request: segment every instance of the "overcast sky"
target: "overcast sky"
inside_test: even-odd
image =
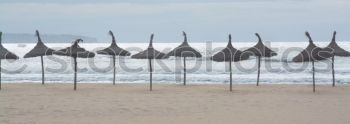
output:
[[[64,0],[59,1],[53,0],[0,0],[0,30],[5,33],[34,33],[35,29],[39,29],[42,33],[59,34],[70,34],[83,35],[95,37],[100,41],[104,41],[109,42],[108,30],[112,30],[115,34],[119,42],[148,42],[150,33],[155,32],[155,42],[167,42],[169,41],[178,42],[182,41],[181,31],[185,31],[188,33],[189,41],[198,42],[210,41],[219,42],[227,41],[227,35],[231,33],[234,41],[256,41],[254,33],[259,32],[264,40],[271,41],[306,41],[304,33],[307,29],[315,40],[329,41],[334,30],[338,30],[338,40],[345,40],[350,41],[350,0],[220,0],[202,0],[202,3],[195,0],[153,0]]]

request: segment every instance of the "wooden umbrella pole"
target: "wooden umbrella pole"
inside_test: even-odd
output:
[[[153,72],[152,65],[152,59],[149,59],[149,64],[150,78],[150,91],[152,91],[152,70]]]
[[[1,78],[1,58],[0,61],[0,91],[1,89],[1,81],[2,83]]]
[[[333,85],[331,86],[335,87],[335,76],[334,63],[334,54],[332,57],[332,71],[333,81]]]
[[[232,62],[232,60],[231,57],[229,63],[230,77],[230,90],[232,93],[232,64],[231,66]]]
[[[115,85],[116,71],[116,66],[115,61],[116,57],[114,55],[113,57],[113,85]]]
[[[183,58],[184,70],[184,81],[183,85],[186,85],[186,57]]]
[[[260,66],[261,62],[261,56],[258,56],[258,70],[257,81],[256,86],[259,86],[260,74],[260,68],[261,64]]]
[[[44,67],[43,56],[41,56],[41,60],[42,72],[42,85],[44,85],[44,81],[45,79],[44,74],[45,76],[44,72],[45,74],[44,70]]]
[[[74,90],[76,90],[77,86],[77,57],[73,57],[74,59]]]
[[[315,72],[314,61],[312,61],[312,65],[313,79],[313,92],[315,92]]]

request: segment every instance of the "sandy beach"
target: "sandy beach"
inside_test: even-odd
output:
[[[228,91],[228,85],[220,84],[200,84],[184,86],[177,84],[154,84],[154,91],[148,91],[148,84],[118,84],[114,86],[110,84],[78,84],[78,91],[72,91],[72,84],[47,84],[43,85],[34,83],[23,83],[13,84],[5,83],[0,93],[0,123],[5,124],[103,124],[193,124],[230,124],[234,123],[241,124],[350,124],[350,85],[338,85],[334,88],[329,85],[317,85],[317,93],[312,93],[312,85],[299,85],[263,84],[258,87],[251,85],[234,85],[233,93]]]

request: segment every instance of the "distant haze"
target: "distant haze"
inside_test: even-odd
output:
[[[338,40],[346,41],[350,40],[350,0],[199,0],[90,0],[0,0],[0,31],[7,33],[23,33],[34,34],[35,30],[37,29],[44,34],[68,34],[94,37],[100,42],[110,42],[111,38],[108,34],[109,30],[113,30],[118,42],[148,42],[150,33],[155,32],[155,37],[154,42],[181,42],[183,39],[181,31],[187,31],[189,42],[203,42],[207,41],[220,42],[227,42],[227,37],[230,32],[233,35],[233,42],[256,41],[255,32],[259,32],[264,41],[307,41],[304,32],[309,31],[315,41],[330,41],[334,30],[338,31]]]
[[[62,35],[54,34],[45,34],[40,36],[43,42],[48,43],[70,43],[79,38],[84,40],[84,42],[97,42],[97,39],[95,38],[90,37],[73,35],[61,34]],[[36,43],[37,41],[37,37],[33,34],[14,34],[12,33],[6,34],[7,33],[3,34],[3,43]]]

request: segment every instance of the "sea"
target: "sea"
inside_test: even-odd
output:
[[[270,48],[278,53],[277,56],[261,59],[261,67],[260,84],[312,84],[312,64],[308,62],[295,63],[290,60],[307,46],[308,42],[302,42],[263,42]],[[220,42],[205,42],[201,43],[190,43],[191,46],[199,51],[204,56],[200,58],[196,58],[186,57],[186,72],[187,70],[186,80],[187,84],[224,84],[229,83],[229,62],[215,62],[210,60],[210,56],[216,53],[225,47],[228,43]],[[42,75],[41,61],[40,57],[26,58],[22,57],[33,48],[36,44],[20,43],[4,43],[3,46],[20,57],[18,60],[1,60],[1,80],[5,83],[41,83]],[[112,83],[113,77],[113,63],[112,56],[96,54],[95,58],[78,58],[78,64],[77,81],[80,83]],[[149,61],[142,59],[133,59],[129,56],[124,57],[116,57],[116,83],[149,83]],[[51,56],[44,56],[45,83],[72,83],[74,78],[74,65],[71,57],[53,55]],[[177,57],[171,57],[166,59],[152,61],[153,71],[153,83],[183,83],[183,58]],[[246,60],[232,63],[233,84],[252,84],[256,83],[257,77],[257,58],[253,56]],[[336,83],[341,84],[346,84],[350,83],[350,57],[335,57],[335,64],[334,62]],[[332,68],[331,59],[315,62],[315,76],[317,84],[332,84]],[[118,43],[119,46],[131,52],[132,55],[137,53],[147,48],[148,43]],[[180,44],[179,42],[174,43],[153,43],[154,48],[164,53],[168,52]],[[79,45],[87,50],[94,52],[110,45],[109,43],[82,43]],[[241,50],[254,46],[257,42],[233,42],[234,47]],[[69,43],[46,43],[47,46],[57,50],[72,45]],[[338,44],[346,50],[350,50],[350,42],[344,41],[339,41]],[[323,47],[327,46],[328,42],[317,42],[316,45]]]

